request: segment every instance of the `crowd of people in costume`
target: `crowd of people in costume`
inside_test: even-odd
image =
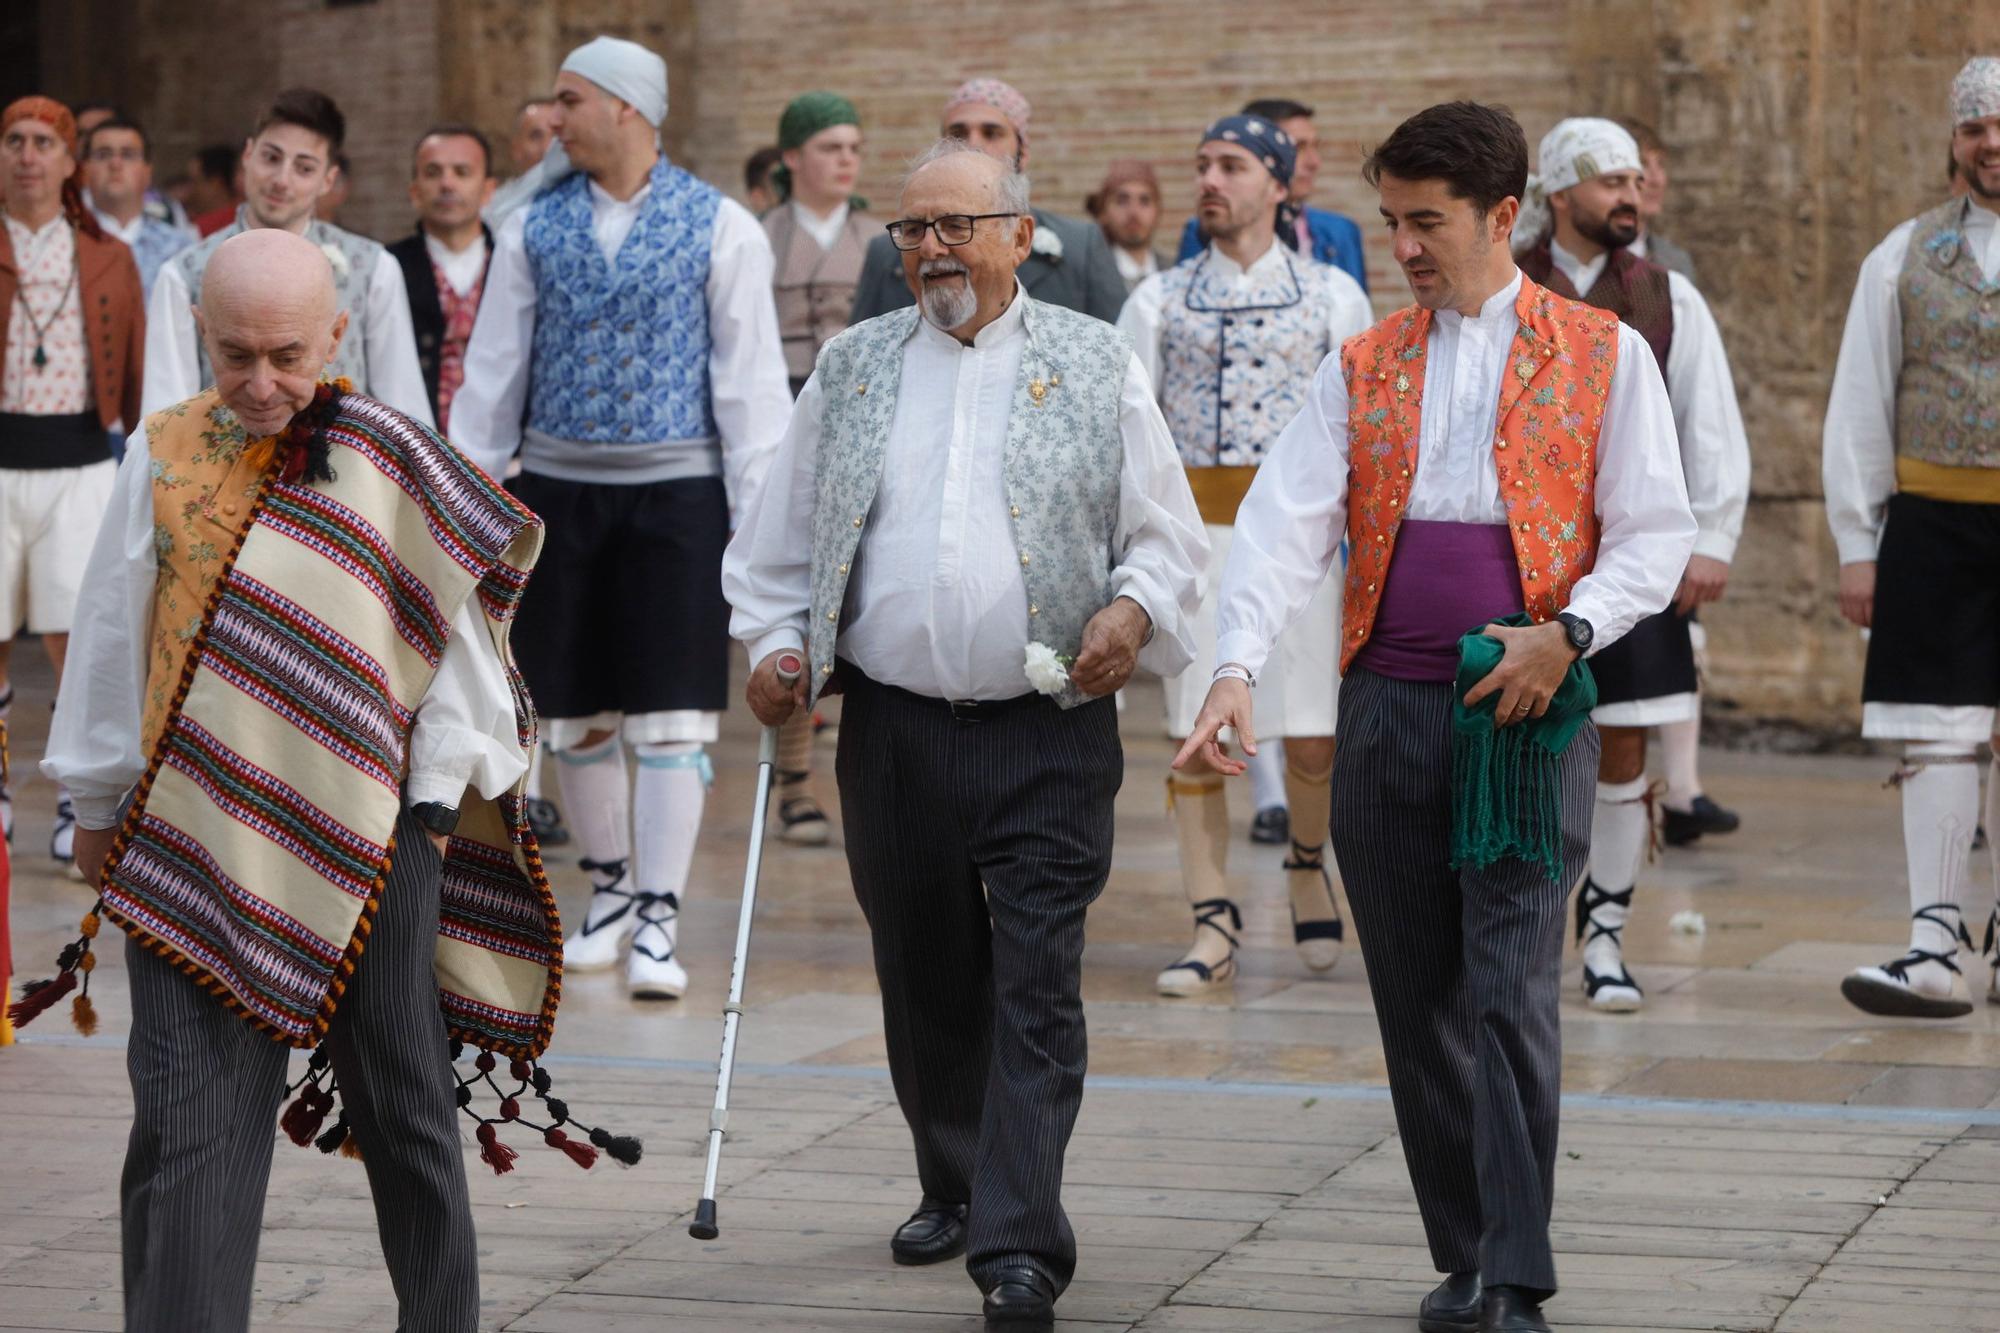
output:
[[[963,82],[884,208],[854,195],[867,145],[856,105],[826,90],[798,96],[744,172],[745,205],[665,156],[666,63],[636,42],[596,37],[518,115],[505,184],[488,137],[463,123],[428,128],[410,155],[415,232],[390,246],[338,226],[346,121],[322,92],[277,95],[239,147],[197,154],[177,193],[154,191],[146,129],[116,108],[23,97],[0,113],[0,616],[41,641],[61,679],[42,772],[59,786],[49,853],[99,893],[51,979],[29,983],[9,1012],[24,1023],[65,999],[84,1029],[104,921],[124,932],[135,1119],[120,1197],[128,1327],[245,1328],[275,1119],[295,1142],[363,1156],[405,1328],[472,1329],[480,1287],[458,1118],[499,1173],[525,1132],[579,1162],[639,1160],[637,1141],[579,1121],[542,1066],[565,973],[621,967],[634,1000],[679,1000],[690,983],[679,928],[737,647],[748,656],[748,709],[778,734],[776,834],[805,848],[833,841],[814,733],[837,696],[840,842],[872,943],[894,1085],[912,1134],[922,1198],[889,1243],[898,1264],[964,1259],[991,1325],[1048,1323],[1078,1259],[1060,1185],[1088,1061],[1080,983],[1087,911],[1113,866],[1113,801],[1124,778],[1118,692],[1143,668],[1164,681],[1168,805],[1188,904],[1162,997],[1227,990],[1251,909],[1230,886],[1230,778],[1250,775],[1250,840],[1281,846],[1292,937],[1309,972],[1337,968],[1353,916],[1438,1287],[1417,1312],[1425,1330],[1547,1329],[1564,944],[1573,931],[1590,1008],[1642,1009],[1622,937],[1647,854],[1737,828],[1700,782],[1701,607],[1725,595],[1749,497],[1749,449],[1724,344],[1688,254],[1660,234],[1668,153],[1646,125],[1578,115],[1529,145],[1509,112],[1465,100],[1414,111],[1360,162],[1410,303],[1377,318],[1357,222],[1310,203],[1325,157],[1307,104],[1260,98],[1188,135],[1197,210],[1166,255],[1158,165],[1113,161],[1078,219],[1031,197],[1032,106],[998,78]],[[1950,86],[1951,197],[1890,233],[1861,267],[1825,413],[1824,478],[1844,615],[1869,631],[1862,734],[1897,743],[1913,929],[1908,951],[1840,984],[1864,1012],[1935,1019],[1970,1013],[1969,868],[2000,794],[1980,777],[2000,684],[2000,58],[1977,57]],[[544,856],[570,847],[591,884],[564,937]],[[2000,1003],[2000,902],[1984,938]]]

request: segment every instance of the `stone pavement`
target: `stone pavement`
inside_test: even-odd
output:
[[[1711,790],[1746,815],[1742,833],[1666,857],[1642,878],[1629,952],[1650,1000],[1639,1016],[1595,1016],[1565,993],[1566,1107],[1555,1226],[1565,1290],[1548,1307],[1559,1328],[1997,1329],[1987,1279],[2000,1227],[2000,1008],[1929,1027],[1865,1018],[1837,996],[1841,972],[1900,950],[1906,910],[1886,760],[1708,754]],[[472,1162],[489,1327],[525,1330],[952,1330],[977,1328],[977,1296],[956,1264],[914,1271],[888,1264],[885,1236],[916,1201],[912,1159],[886,1076],[867,945],[838,851],[773,847],[766,862],[717,1242],[689,1240],[744,848],[753,734],[740,712],[727,725],[682,945],[696,984],[680,1005],[634,1006],[613,975],[571,976],[552,1060],[575,1101],[648,1138],[646,1165],[581,1173],[555,1152],[532,1151],[503,1179]],[[1206,1001],[1156,1001],[1150,979],[1181,947],[1185,923],[1162,792],[1157,690],[1131,690],[1117,870],[1092,917],[1086,984],[1093,1077],[1070,1160],[1066,1199],[1083,1244],[1078,1277],[1060,1307],[1070,1328],[1201,1331],[1413,1329],[1415,1303],[1433,1279],[1400,1157],[1358,951],[1326,978],[1307,977],[1290,949],[1278,852],[1238,842],[1233,867],[1251,904],[1246,966],[1231,992]],[[0,1328],[118,1328],[116,1180],[129,1104],[122,1063],[125,998],[115,963],[97,975],[105,1032],[86,1042],[47,1017],[0,1057]],[[360,1171],[279,1143],[254,1320],[259,1328],[393,1328],[393,1308]],[[36,976],[88,900],[44,856],[50,790],[27,774],[39,752],[47,673],[24,647],[17,676],[15,933],[19,968]],[[571,851],[552,856],[567,911],[580,911],[584,886]],[[1668,920],[1684,908],[1706,916],[1705,935],[1672,934]],[[1969,917],[1981,919],[1991,890],[1983,860]]]

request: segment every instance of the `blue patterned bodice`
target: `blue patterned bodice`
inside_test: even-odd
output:
[[[718,434],[711,407],[706,289],[719,191],[662,159],[654,166],[641,212],[612,263],[607,263],[594,236],[588,177],[579,171],[532,202],[524,224],[524,247],[535,274],[537,294],[528,426],[561,439],[610,444],[712,439]]]

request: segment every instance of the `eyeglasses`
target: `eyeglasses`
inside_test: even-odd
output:
[[[144,161],[144,150],[136,147],[117,148],[105,147],[97,147],[88,151],[88,160],[105,164],[113,161],[138,162]]]
[[[1014,212],[997,212],[978,215],[948,214],[929,221],[913,219],[900,220],[887,224],[886,229],[895,248],[905,251],[914,251],[920,247],[928,230],[935,229],[940,242],[950,248],[965,245],[973,239],[976,223],[981,220],[1021,216]]]

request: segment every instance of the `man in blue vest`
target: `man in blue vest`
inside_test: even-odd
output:
[[[548,536],[536,582],[523,601],[514,641],[559,771],[563,801],[595,890],[581,926],[565,946],[565,966],[579,970],[615,966],[630,941],[626,981],[634,998],[679,998],[688,981],[676,951],[677,920],[711,772],[705,746],[715,740],[728,689],[728,613],[719,578],[731,511],[752,496],[792,407],[772,296],[773,252],[753,215],[663,157],[656,132],[667,111],[666,65],[657,54],[628,41],[601,36],[569,54],[555,83],[554,134],[531,197],[500,225],[452,419],[454,441],[496,476],[519,449],[518,496],[546,520]],[[624,745],[637,756],[637,785],[628,781]]]

